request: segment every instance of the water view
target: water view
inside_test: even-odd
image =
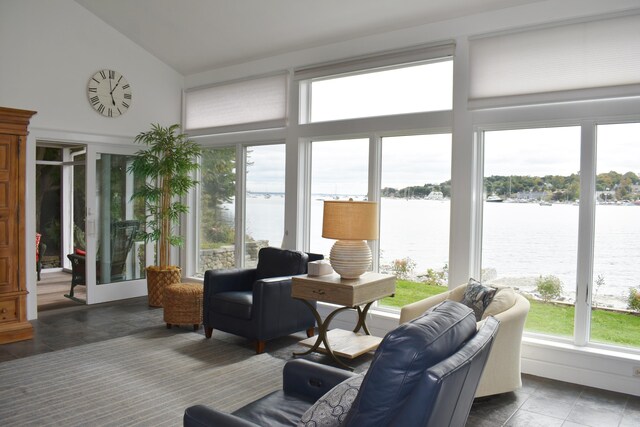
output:
[[[577,254],[578,205],[557,203],[542,206],[538,203],[484,203],[484,244],[482,265],[486,280],[492,280],[532,292],[535,287],[535,279],[542,275],[555,275],[563,282],[566,300],[572,301],[575,294]],[[397,259],[410,258],[416,263],[414,274],[423,274],[429,268],[440,270],[447,264],[449,248],[449,222],[450,200],[428,200],[393,198],[383,198],[381,216],[381,265],[388,264]],[[598,205],[596,213],[596,227],[597,231],[594,278],[603,277],[604,285],[597,289],[596,297],[600,305],[624,308],[630,287],[637,286],[637,261],[640,257],[640,206]],[[255,239],[263,239],[278,247],[282,241],[282,228],[259,218],[284,218],[284,198],[275,194],[267,198],[262,195],[247,198],[247,212],[262,212],[262,215],[248,215],[247,233]],[[335,241],[321,238],[323,196],[314,196],[312,200],[311,250],[327,254]],[[227,205],[231,218],[233,206]]]

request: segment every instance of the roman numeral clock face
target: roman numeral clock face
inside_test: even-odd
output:
[[[97,112],[107,117],[117,117],[123,114],[129,109],[132,99],[131,88],[128,82],[121,74],[116,71],[110,70],[101,70],[93,75],[89,80],[87,92],[90,103]]]

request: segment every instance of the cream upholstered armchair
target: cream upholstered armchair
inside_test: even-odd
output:
[[[525,322],[530,306],[529,301],[509,287],[490,285],[498,289],[491,302],[486,308],[479,323],[489,316],[493,316],[501,322],[476,393],[476,397],[491,395],[512,391],[521,387],[521,341]],[[465,284],[448,291],[405,306],[401,310],[400,325],[422,315],[425,311],[445,300],[462,301],[467,285]]]

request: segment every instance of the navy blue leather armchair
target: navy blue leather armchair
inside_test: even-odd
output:
[[[291,276],[307,273],[307,262],[322,259],[321,255],[269,247],[259,250],[257,268],[249,269],[219,270],[210,270],[205,273],[203,301],[203,321],[206,337],[210,338],[214,329],[245,337],[255,342],[256,354],[264,352],[266,341],[301,331],[306,329],[308,337],[314,335],[315,319],[311,311],[302,302],[291,297]]]
[[[476,322],[472,309],[453,301],[445,301],[411,322],[403,324],[386,335],[376,352],[369,368],[364,376],[303,360],[291,360],[285,366],[283,372],[283,388],[243,407],[229,415],[200,405],[189,407],[184,413],[184,427],[221,426],[280,426],[311,425],[318,420],[308,419],[321,411],[323,405],[330,409],[324,413],[341,414],[340,423],[347,426],[396,426],[461,427],[465,425],[483,369],[499,324],[495,318],[489,317],[476,333]],[[337,406],[335,396],[329,397],[324,393],[333,393],[347,383],[356,384],[361,381],[358,392],[350,405],[345,405],[344,394]]]

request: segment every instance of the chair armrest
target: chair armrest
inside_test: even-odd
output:
[[[203,282],[205,295],[229,291],[246,291],[251,289],[256,277],[256,269],[232,269],[230,270],[209,270],[205,272],[205,277]]]
[[[402,324],[410,321],[418,317],[423,314],[427,310],[444,301],[449,297],[450,291],[447,291],[442,293],[404,306],[401,309],[399,324]]]
[[[84,255],[72,254],[68,254],[67,256],[69,260],[74,261],[72,260],[76,260],[79,262],[80,262],[84,263],[86,258]]]
[[[264,278],[256,281],[252,284],[253,288],[253,304],[257,307],[262,306],[262,301],[266,301],[268,299],[273,299],[275,303],[284,296],[291,298],[291,288],[292,276],[285,276],[280,277]]]
[[[296,359],[287,362],[283,370],[283,391],[287,394],[293,394],[301,396],[310,401],[314,402],[324,395],[328,391],[345,380],[358,374],[341,369],[313,362],[303,359]]]
[[[186,427],[224,426],[237,427],[255,427],[258,425],[234,415],[221,412],[202,405],[196,405],[186,409],[183,418],[183,426]]]

